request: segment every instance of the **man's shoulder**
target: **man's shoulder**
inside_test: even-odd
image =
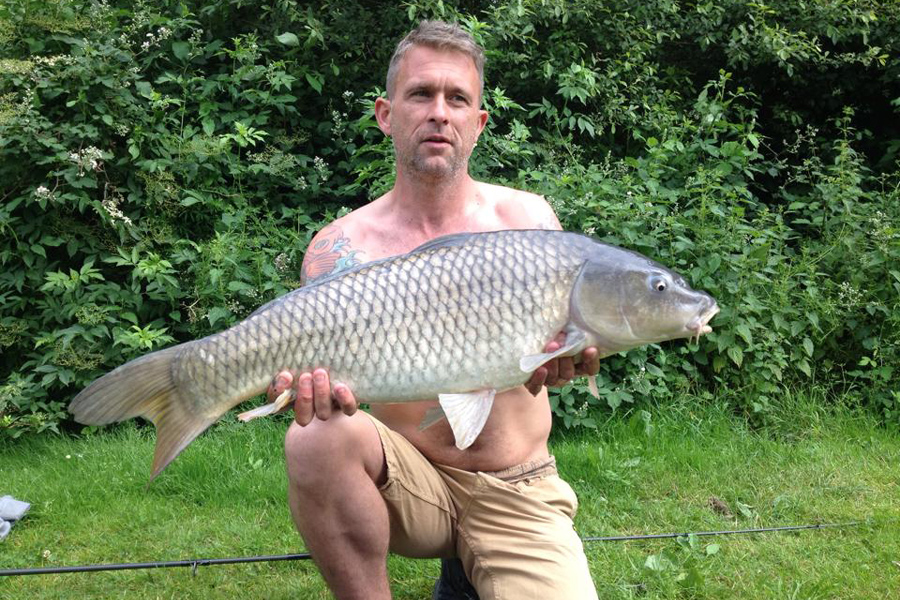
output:
[[[368,260],[364,251],[359,247],[357,231],[356,218],[350,213],[328,224],[313,236],[305,252],[301,272],[301,282],[309,283],[317,279],[362,263]]]
[[[386,255],[383,242],[383,232],[389,228],[385,223],[385,195],[346,214],[323,227],[311,240],[305,252],[301,275],[301,282],[309,283],[319,278]]]
[[[552,208],[545,198],[537,194],[530,192],[500,185],[479,182],[479,187],[482,194],[493,206],[498,218],[509,228],[529,228],[560,229],[559,222]]]

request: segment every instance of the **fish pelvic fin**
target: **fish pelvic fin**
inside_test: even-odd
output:
[[[77,421],[83,424],[98,425],[107,424],[141,416],[153,422],[157,430],[157,439],[152,466],[151,481],[193,440],[217,419],[218,415],[197,414],[191,410],[192,404],[184,398],[173,378],[172,367],[180,346],[176,346],[149,354],[124,364],[93,382],[73,399],[68,409]]]
[[[284,409],[295,401],[293,390],[289,388],[283,391],[272,403],[260,406],[256,408],[240,413],[237,418],[242,422],[247,422],[256,418],[276,414]]]
[[[441,407],[448,420],[454,435],[457,447],[462,450],[466,449],[473,443],[482,430],[491,411],[496,391],[495,389],[487,389],[469,393],[449,394],[440,394],[439,399]]]

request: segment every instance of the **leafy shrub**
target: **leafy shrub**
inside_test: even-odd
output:
[[[714,321],[715,332],[697,344],[669,344],[606,359],[599,378],[605,408],[668,399],[683,393],[723,397],[760,422],[784,388],[810,385],[875,406],[889,422],[900,423],[900,399],[890,385],[900,361],[897,300],[900,295],[897,154],[900,138],[897,43],[900,9],[894,2],[821,2],[801,10],[795,2],[724,2],[511,0],[492,2],[425,0],[377,9],[357,0],[326,4],[173,1],[25,0],[0,6],[0,404],[1,435],[58,429],[68,398],[97,375],[150,350],[220,330],[298,284],[302,249],[320,225],[390,188],[393,175],[392,149],[375,125],[372,111],[394,43],[421,17],[457,19],[483,43],[488,53],[486,103],[493,115],[472,162],[473,175],[546,194],[566,226],[642,252],[670,266],[717,297],[724,310]],[[591,425],[593,401],[578,382],[553,396],[557,414],[566,425]]]

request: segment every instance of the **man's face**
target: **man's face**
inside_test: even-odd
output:
[[[471,58],[461,52],[439,50],[424,46],[414,46],[408,50],[401,62],[394,84],[393,97],[389,100],[380,99],[376,103],[376,114],[381,129],[392,138],[397,160],[398,170],[409,176],[430,179],[452,177],[467,170],[468,159],[487,119],[487,112],[479,109],[480,84],[477,70]]]

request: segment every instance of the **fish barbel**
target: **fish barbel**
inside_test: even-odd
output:
[[[285,368],[304,372],[321,366],[328,370],[332,381],[346,383],[361,403],[404,402],[438,399],[460,448],[468,447],[480,432],[490,412],[495,393],[524,384],[538,367],[554,357],[575,355],[591,345],[599,348],[603,356],[647,344],[711,332],[708,322],[719,309],[713,297],[691,289],[680,276],[641,255],[575,233],[539,230],[513,230],[453,235],[435,239],[406,254],[367,263],[317,281],[266,304],[244,320],[223,332],[144,355],[95,380],[74,398],[69,409],[80,424],[104,424],[141,416],[157,425],[157,437],[151,480],[194,439],[233,406],[263,392],[275,374]],[[275,412],[291,401],[283,396],[277,402],[243,414],[245,419]],[[545,346],[560,331],[566,331],[565,345],[554,353],[544,353]]]

